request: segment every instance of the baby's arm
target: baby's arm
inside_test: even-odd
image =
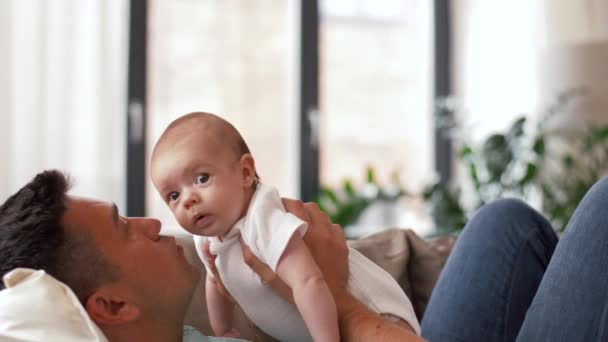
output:
[[[299,234],[294,234],[283,253],[277,266],[277,274],[292,290],[294,300],[312,336],[315,341],[340,341],[336,304],[321,272]]]
[[[206,298],[208,310],[209,320],[213,331],[216,336],[231,337],[235,332],[232,326],[233,321],[234,303],[220,293],[215,279],[207,273],[205,286],[206,294]]]

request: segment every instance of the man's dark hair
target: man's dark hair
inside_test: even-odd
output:
[[[67,192],[70,187],[69,177],[56,170],[48,170],[39,174],[30,182],[9,198],[0,207],[0,278],[15,268],[41,269],[70,287],[79,299],[83,303],[94,290],[104,283],[114,280],[118,277],[118,268],[106,260],[99,250],[92,236],[84,229],[82,234],[71,233],[60,223],[67,208]],[[4,288],[4,284],[0,280],[0,289]]]

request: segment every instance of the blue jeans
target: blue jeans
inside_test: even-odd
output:
[[[511,199],[500,200],[482,207],[471,219],[460,236],[437,282],[422,321],[422,336],[432,342],[469,341],[570,341],[608,341],[608,178],[604,178],[591,188],[579,205],[559,242],[549,222],[523,202]]]

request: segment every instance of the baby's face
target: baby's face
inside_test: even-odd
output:
[[[250,184],[243,169],[242,158],[236,155],[224,144],[209,138],[204,138],[197,134],[190,134],[165,143],[156,152],[151,163],[151,176],[155,187],[182,227],[193,234],[207,236],[223,236],[244,215],[246,210],[247,190]]]

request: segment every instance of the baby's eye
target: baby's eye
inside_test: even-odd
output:
[[[179,193],[177,192],[170,192],[167,196],[167,200],[170,201],[174,201],[178,199],[179,195]]]
[[[205,173],[196,176],[195,183],[198,184],[205,184],[209,179],[209,174]]]

